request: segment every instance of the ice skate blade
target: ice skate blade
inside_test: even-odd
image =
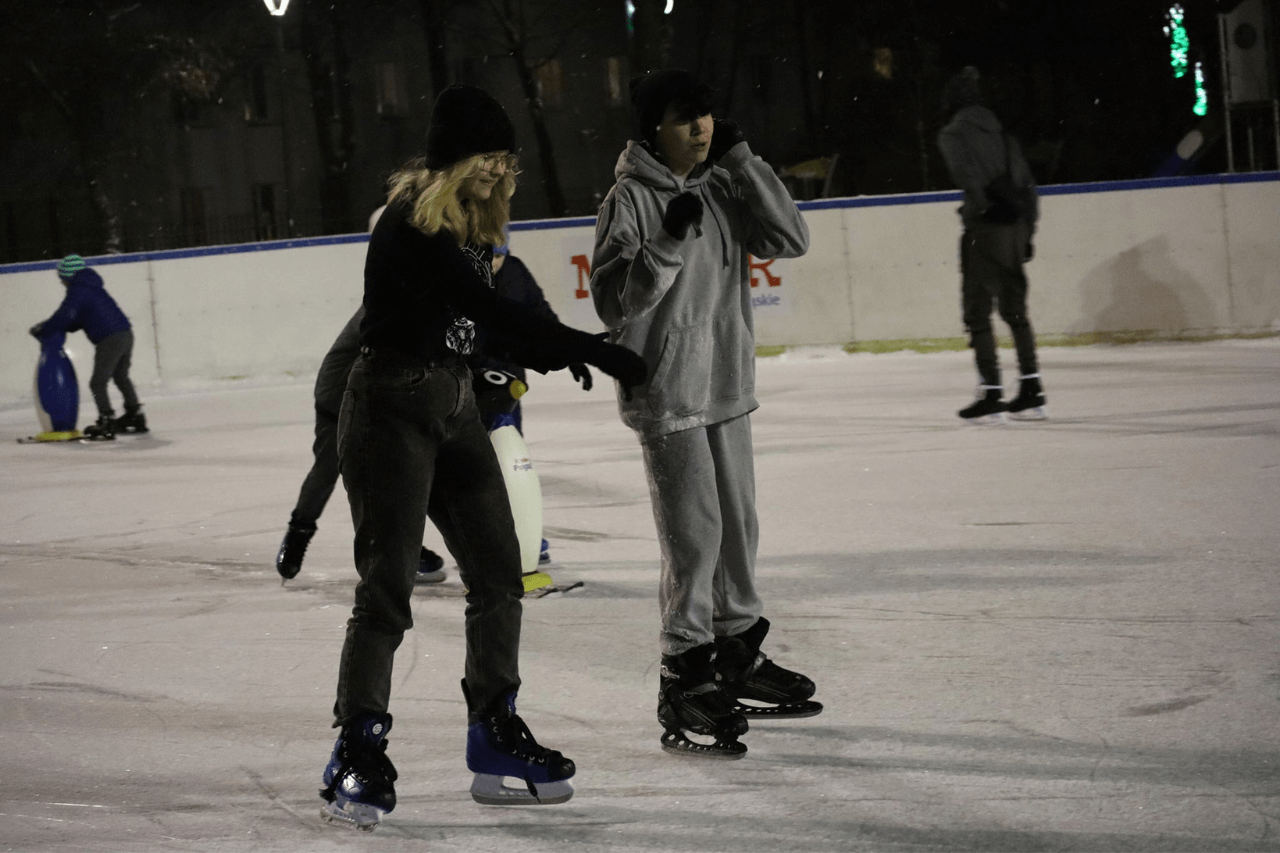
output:
[[[1047,420],[1047,415],[1043,406],[1037,406],[1015,412],[1010,410],[1007,415],[1010,420],[1019,421],[1040,421]]]
[[[968,424],[978,426],[996,426],[1005,424],[1005,416],[1003,412],[990,413],[990,414],[967,418],[962,417],[963,421]]]
[[[713,744],[704,744],[690,739],[686,733],[676,730],[666,730],[661,737],[661,744],[664,751],[674,755],[722,760],[739,760],[747,754],[747,746],[735,740],[724,740],[717,738]]]
[[[332,802],[327,802],[322,805],[320,812],[321,818],[327,822],[335,825],[366,832],[373,832],[379,824],[384,813],[382,810],[370,805],[339,800]]]
[[[820,702],[806,700],[804,701],[765,706],[746,704],[740,701],[735,702],[735,710],[750,719],[796,719],[812,717],[821,713],[824,707]]]
[[[504,776],[493,774],[476,773],[470,790],[473,798],[478,804],[504,806],[531,805],[547,805],[567,802],[573,796],[574,790],[571,781],[567,779],[552,782],[538,783],[529,782],[525,787],[515,788],[504,785]]]
[[[414,585],[428,585],[440,583],[447,579],[447,572],[443,569],[427,572],[420,571],[415,574]]]

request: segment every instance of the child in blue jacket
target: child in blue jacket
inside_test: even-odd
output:
[[[148,432],[146,421],[129,375],[134,338],[129,320],[105,289],[101,278],[79,255],[71,254],[59,261],[57,269],[60,280],[67,290],[65,298],[52,316],[31,328],[30,333],[42,341],[48,337],[83,330],[95,347],[94,367],[89,386],[99,413],[96,423],[85,428],[85,436],[96,439],[113,439],[117,432]],[[107,393],[107,380],[113,380],[124,398],[124,416],[116,418]]]

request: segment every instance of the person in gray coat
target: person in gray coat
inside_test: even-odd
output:
[[[750,414],[758,405],[754,394],[755,354],[748,257],[781,258],[803,256],[810,244],[807,224],[770,166],[752,152],[735,122],[711,119],[711,90],[688,72],[669,68],[632,81],[632,100],[642,139],[629,142],[615,166],[616,183],[604,199],[598,220],[590,286],[596,311],[609,330],[610,340],[641,354],[650,370],[647,382],[618,392],[621,419],[639,435],[661,550],[660,588],[662,683],[658,714],[666,750],[739,758],[747,748],[736,741],[756,709],[742,705],[743,698],[770,703],[770,716],[808,716],[820,710],[810,679],[772,664],[759,650],[769,626],[753,579],[758,537]],[[688,732],[716,737],[714,745],[698,744],[687,737]]]
[[[1033,256],[1033,239],[1039,214],[1035,180],[1016,140],[1006,133],[996,115],[983,104],[978,71],[968,66],[949,81],[943,95],[943,108],[951,120],[940,132],[937,143],[953,180],[964,193],[960,214],[964,227],[960,247],[963,317],[974,353],[980,383],[976,402],[958,412],[960,417],[974,423],[1001,423],[1005,411],[1015,420],[1043,420],[1046,400],[1039,375],[1034,334],[1026,309],[1028,282],[1022,265]],[[991,321],[993,305],[1010,328],[1021,372],[1019,394],[1005,404],[996,344]]]

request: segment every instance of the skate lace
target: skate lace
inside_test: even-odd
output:
[[[519,715],[514,714],[509,717],[494,717],[489,720],[495,743],[510,751],[511,754],[525,761],[544,766],[562,760],[562,753],[544,747],[537,743],[529,728]]]
[[[333,802],[336,796],[336,791],[347,774],[352,774],[363,784],[380,784],[389,785],[397,780],[398,774],[386,753],[388,744],[386,739],[376,745],[365,745],[345,742],[340,752],[341,762],[330,783],[320,791],[321,797],[329,802]]]

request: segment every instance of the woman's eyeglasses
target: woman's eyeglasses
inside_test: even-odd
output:
[[[506,171],[515,171],[519,159],[515,155],[509,154],[502,155],[494,154],[484,156],[480,162],[481,168],[486,171],[499,171],[500,169]]]

